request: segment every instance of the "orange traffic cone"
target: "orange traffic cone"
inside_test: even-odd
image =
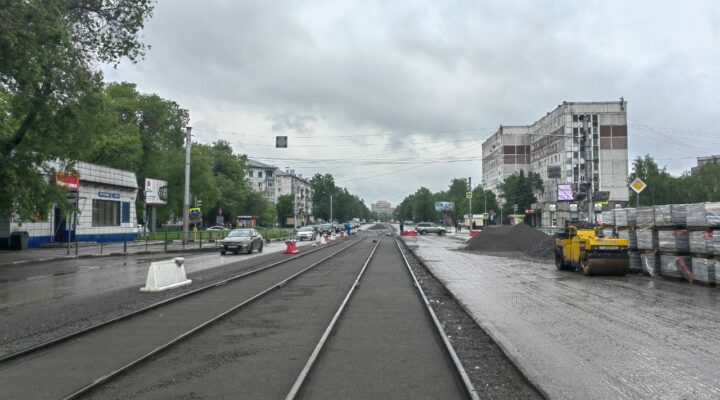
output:
[[[293,240],[287,240],[286,243],[286,250],[284,254],[295,254],[299,252]]]

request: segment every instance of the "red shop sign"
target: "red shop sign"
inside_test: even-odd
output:
[[[57,173],[55,176],[55,181],[56,185],[61,186],[67,187],[71,191],[77,191],[79,188],[79,177],[75,175],[66,174],[62,173]]]

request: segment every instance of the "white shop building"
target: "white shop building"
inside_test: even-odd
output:
[[[74,167],[77,172],[77,192],[73,191],[68,192],[68,201],[73,202],[77,199],[78,216],[76,224],[72,224],[72,219],[60,212],[59,208],[53,207],[47,219],[42,221],[22,221],[15,217],[0,220],[0,249],[9,248],[10,237],[13,232],[27,232],[29,236],[28,247],[37,247],[45,243],[74,241],[97,242],[117,242],[125,240],[134,240],[137,236],[137,222],[135,203],[139,192],[135,173],[87,163],[79,162]],[[47,178],[55,181],[55,176]]]

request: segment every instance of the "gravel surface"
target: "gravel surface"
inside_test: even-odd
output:
[[[547,260],[554,259],[555,243],[555,236],[547,236],[547,237],[539,241],[535,244],[529,249],[525,251],[525,256],[533,258],[543,260]]]
[[[187,275],[194,281],[191,285],[164,292],[150,293],[140,293],[137,286],[127,287],[119,289],[110,289],[106,292],[81,298],[70,297],[59,300],[53,299],[0,310],[0,356],[12,353],[34,345],[48,341],[166,299],[227,278],[250,269],[289,257],[279,253],[273,253],[251,258],[238,257],[238,261]],[[147,269],[143,267],[140,273],[121,266],[117,268],[118,274],[135,273],[146,275]],[[81,280],[75,284],[92,284],[89,277],[94,273],[90,271],[80,276],[88,276],[87,281]],[[147,263],[151,258],[130,258],[136,263]],[[57,290],[51,281],[47,290]],[[301,253],[315,248],[300,248]],[[1,301],[4,293],[0,293]],[[165,254],[161,259],[167,259]]]
[[[523,252],[528,250],[537,243],[546,239],[547,235],[525,224],[519,224],[512,226],[489,226],[483,229],[479,234],[468,241],[466,248],[468,251],[493,253],[494,252]]]
[[[401,241],[412,269],[439,319],[456,352],[467,372],[481,399],[542,399],[541,394],[534,388],[485,331],[483,331],[453,297],[440,281],[433,276],[405,243]]]

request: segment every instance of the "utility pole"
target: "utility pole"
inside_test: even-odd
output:
[[[297,231],[297,209],[296,200],[297,196],[295,190],[295,179],[294,175],[291,174],[291,190],[293,198],[293,223],[294,231]]]
[[[473,214],[472,213],[472,196],[469,199],[469,211],[468,230],[472,229]],[[472,195],[472,189],[471,177],[468,177],[468,193],[469,191]]]
[[[330,221],[327,222],[332,222],[333,220],[333,196],[334,195],[330,194]]]
[[[592,143],[592,135],[589,131],[588,121],[591,116],[586,114],[583,120],[583,136],[585,139],[586,144],[585,155],[585,164],[586,180],[588,184],[587,197],[588,221],[590,223],[594,223],[595,218],[594,212],[593,195],[594,185],[592,164],[593,166]]]
[[[191,145],[191,128],[189,125],[186,129],[186,147],[185,170],[185,181],[183,211],[183,242],[184,244],[188,243],[189,227],[189,218],[190,196],[190,179]]]

